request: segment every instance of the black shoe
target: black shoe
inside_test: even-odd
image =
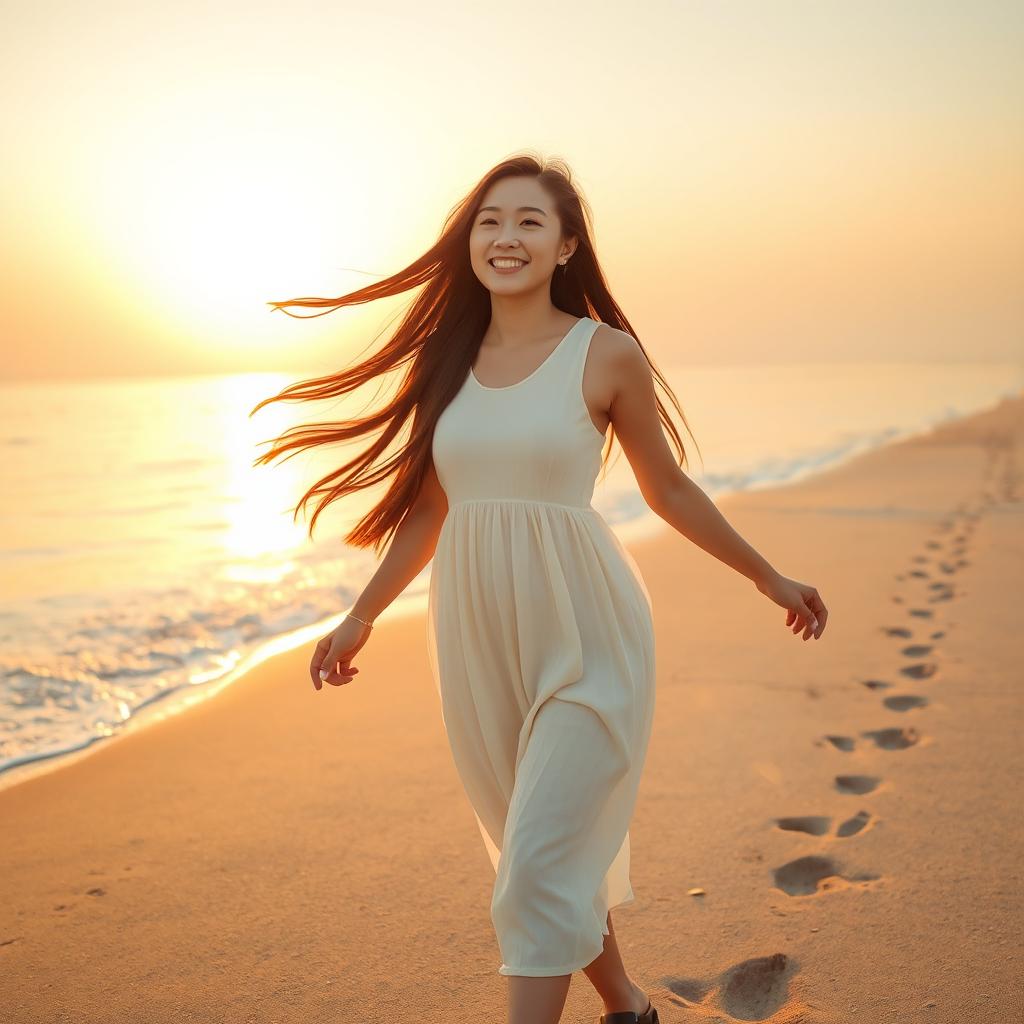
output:
[[[599,1019],[599,1024],[660,1024],[658,1013],[649,1000],[647,1009],[639,1015],[633,1011],[619,1011],[602,1015]]]

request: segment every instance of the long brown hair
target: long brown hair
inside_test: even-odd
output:
[[[638,337],[610,293],[592,244],[590,207],[578,191],[563,160],[542,160],[529,153],[504,160],[491,169],[448,215],[438,241],[420,258],[388,278],[337,298],[302,297],[268,304],[289,314],[285,306],[326,307],[323,312],[399,294],[424,285],[392,337],[377,353],[341,372],[293,384],[256,405],[249,416],[273,401],[333,399],[347,394],[384,373],[410,364],[394,399],[372,414],[340,423],[303,425],[286,430],[253,464],[268,463],[284,452],[340,443],[377,431],[378,435],[363,452],[314,484],[296,505],[295,514],[315,495],[321,496],[308,530],[311,538],[318,515],[333,501],[395,475],[383,499],[359,521],[344,539],[347,544],[381,550],[413,504],[429,466],[435,423],[463,384],[477,354],[491,317],[490,293],[473,272],[468,244],[476,212],[491,185],[509,176],[534,176],[553,198],[564,237],[579,239],[571,261],[552,275],[551,299],[554,306],[577,317],[588,316]],[[688,463],[685,447],[661,400],[656,399],[660,417],[685,467]],[[653,375],[693,437],[676,397],[648,355]],[[401,447],[375,465],[411,418],[411,428]],[[606,467],[611,446],[610,437],[601,464]]]

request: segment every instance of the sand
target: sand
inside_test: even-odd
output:
[[[1024,595],[1024,399],[1016,398],[980,414],[869,453],[799,483],[725,498],[719,505],[736,529],[786,575],[818,586],[831,614],[822,639],[804,641],[784,627],[785,614],[743,578],[669,528],[631,545],[654,599],[659,675],[654,732],[631,832],[636,902],[614,913],[626,965],[653,998],[665,1023],[699,1021],[1009,1022],[1021,1019],[1021,606]],[[92,754],[0,792],[2,908],[0,915],[0,1019],[7,1022],[211,1022],[504,1021],[506,990],[488,910],[493,874],[451,760],[426,659],[423,610],[381,618],[351,686],[314,691],[308,673],[311,644],[273,657],[213,698],[162,722],[103,744]],[[582,971],[573,978],[562,1021],[596,1022],[601,1004]]]

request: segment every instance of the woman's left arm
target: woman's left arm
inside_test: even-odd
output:
[[[711,499],[679,466],[663,430],[658,412],[650,364],[632,335],[604,326],[602,369],[610,398],[609,416],[647,504],[668,524],[709,553],[751,580],[760,592],[787,610],[786,624],[794,634],[803,631],[803,640],[821,637],[829,614],[815,587],[783,577],[729,523]]]

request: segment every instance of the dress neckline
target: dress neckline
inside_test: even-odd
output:
[[[492,387],[482,384],[478,379],[471,365],[469,374],[476,386],[483,390],[490,391],[504,391],[516,388],[526,383],[538,374],[582,322],[589,319],[586,315],[578,319],[569,329],[552,350],[532,372],[522,379],[512,384],[499,387]]]

